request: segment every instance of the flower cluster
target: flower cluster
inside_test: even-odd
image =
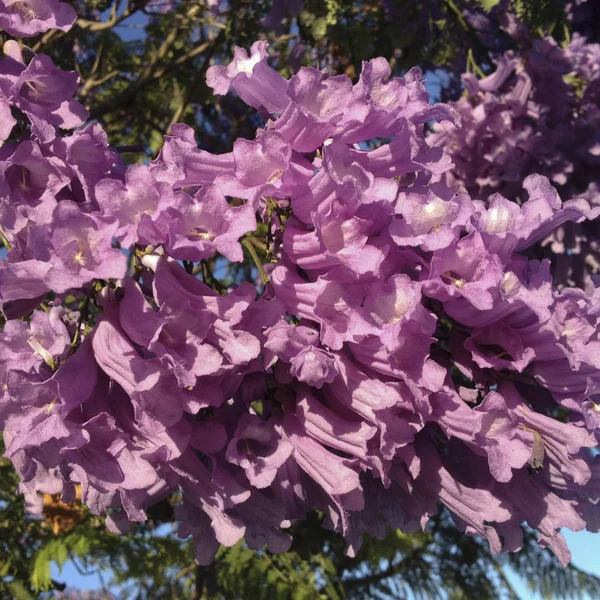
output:
[[[193,535],[198,563],[210,563],[220,544],[231,546],[244,537],[250,548],[284,552],[292,542],[285,529],[315,508],[325,514],[325,525],[344,534],[349,554],[357,552],[364,532],[382,538],[391,527],[414,533],[443,503],[466,534],[485,536],[493,552],[519,550],[525,520],[565,564],[570,558],[559,528],[599,529],[600,461],[593,453],[600,437],[600,408],[593,395],[600,390],[600,289],[556,291],[546,261],[529,260],[521,252],[568,221],[580,222],[596,214],[583,198],[562,202],[546,176],[532,175],[522,182],[528,198],[521,206],[497,196],[483,203],[441,181],[454,165],[442,148],[428,146],[423,130],[427,121],[458,123],[456,111],[445,105],[431,105],[418,68],[397,79],[383,58],[364,63],[358,83],[305,67],[287,81],[268,64],[266,42],[256,42],[249,53],[238,48],[230,65],[210,67],[206,79],[217,95],[233,91],[268,119],[254,140],[236,139],[232,152],[216,156],[197,147],[191,127],[176,125],[153,163],[125,167],[97,123],[65,134],[85,121],[81,106],[72,99],[77,76],[56,70],[47,57],[35,56],[28,64],[10,42],[0,66],[0,110],[19,109],[2,133],[7,141],[0,150],[0,228],[9,253],[0,266],[0,302],[7,319],[0,335],[0,427],[31,509],[40,511],[40,493],[61,493],[64,503],[73,499],[80,484],[83,502],[116,533],[146,518],[146,508],[179,490],[179,535]],[[216,256],[233,264],[253,260],[261,281],[225,286],[212,270]]]
[[[596,175],[600,160],[600,45],[586,43],[585,39],[576,34],[567,48],[561,49],[551,38],[537,41],[532,49],[520,56],[507,53],[498,59],[496,72],[480,80],[470,73],[462,75],[466,90],[465,96],[453,105],[463,120],[460,129],[439,125],[427,142],[447,150],[456,166],[445,175],[443,180],[454,189],[463,187],[476,198],[487,200],[498,194],[512,201],[524,201],[521,184],[528,175],[543,174],[556,186],[563,199],[581,198],[595,206],[600,215],[600,195]],[[553,258],[556,281],[564,285],[584,285],[587,274],[600,272],[600,240],[596,223],[581,226],[569,225],[558,229],[545,239],[537,250],[537,258]]]

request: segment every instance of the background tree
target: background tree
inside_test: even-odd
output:
[[[440,77],[444,99],[458,99],[461,75],[465,70],[481,76],[492,72],[494,59],[507,50],[524,53],[538,39],[551,35],[559,43],[566,43],[577,30],[598,34],[590,25],[599,10],[594,2],[565,4],[557,0],[346,1],[342,0],[293,2],[233,0],[224,3],[189,0],[93,0],[75,3],[80,17],[71,32],[51,31],[26,42],[34,51],[48,53],[61,68],[77,70],[82,80],[78,98],[104,126],[112,142],[133,163],[155,157],[173,123],[182,122],[195,126],[200,147],[217,153],[229,150],[235,138],[251,138],[262,119],[235,97],[214,97],[204,81],[209,65],[228,62],[235,46],[247,47],[259,37],[269,40],[277,68],[287,76],[301,65],[313,65],[356,78],[362,61],[379,55],[388,58],[398,75],[416,63]],[[64,504],[56,497],[45,497],[45,521],[28,519],[22,501],[14,495],[18,481],[7,460],[0,459],[0,593],[17,599],[56,595],[64,586],[50,577],[50,563],[75,562],[83,570],[104,571],[125,597],[144,599],[165,598],[279,598],[283,599],[403,597],[410,593],[423,598],[516,598],[502,568],[509,565],[546,597],[574,597],[583,592],[600,596],[600,581],[572,566],[561,570],[556,559],[535,544],[533,533],[527,533],[522,553],[492,557],[485,542],[459,534],[445,511],[432,520],[426,532],[407,535],[393,532],[381,541],[368,538],[356,558],[345,557],[343,540],[319,527],[320,515],[295,528],[293,549],[281,555],[251,552],[242,544],[220,551],[212,566],[199,568],[193,563],[191,543],[179,541],[172,533],[174,497],[153,506],[147,522],[121,537],[106,533],[103,520],[90,514],[78,503]]]
[[[447,96],[460,92],[460,74],[466,71],[489,72],[492,58],[507,49],[521,50],[537,38],[551,33],[560,43],[570,35],[568,15],[572,21],[584,11],[596,12],[593,2],[567,4],[569,16],[562,0],[486,0],[365,1],[333,0],[325,3],[318,0],[297,1],[235,0],[225,3],[199,0],[100,0],[76,3],[81,18],[70,32],[50,31],[32,43],[33,50],[49,54],[61,68],[77,70],[83,82],[78,97],[105,127],[115,146],[133,146],[152,156],[157,152],[172,123],[182,122],[195,126],[201,146],[215,152],[227,150],[238,136],[250,137],[256,125],[247,106],[228,97],[216,99],[205,85],[206,69],[214,62],[227,62],[235,46],[247,47],[258,38],[268,39],[279,70],[287,76],[301,65],[317,65],[333,73],[344,73],[356,78],[362,61],[381,56],[388,58],[399,73],[417,64],[425,70],[442,70]],[[516,39],[506,31],[521,24],[528,33],[523,39]],[[577,26],[589,26],[590,16]]]

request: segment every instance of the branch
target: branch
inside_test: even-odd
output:
[[[196,565],[195,587],[192,598],[195,600],[199,600],[202,598],[204,590],[204,567],[200,565]]]
[[[387,569],[378,573],[374,573],[368,576],[346,580],[342,580],[342,584],[346,590],[350,590],[367,587],[393,576],[398,573],[402,569],[405,562],[403,559],[401,562],[396,565],[391,564]]]
[[[117,16],[119,0],[115,0],[111,12],[109,20],[104,22],[100,21],[87,20],[81,18],[76,20],[75,25],[93,32],[103,31],[114,27],[124,20],[135,13],[139,9],[128,6],[122,15]],[[38,53],[40,49],[54,38],[64,36],[66,32],[55,29],[51,29],[43,35],[41,39],[33,46],[33,52]]]
[[[465,19],[460,9],[456,5],[453,0],[446,0],[447,5],[454,13],[458,21],[463,28],[466,32],[469,28],[469,25]]]
[[[77,562],[77,558],[70,549],[68,552],[69,558],[72,563],[77,571],[81,576],[89,576],[99,574],[100,572],[98,569],[90,571],[88,571]]]
[[[419,558],[427,550],[427,545],[418,547],[396,564],[391,564],[383,571],[366,576],[347,580],[342,580],[342,585],[346,591],[361,588],[367,587],[394,576],[406,568],[406,565],[412,561]]]
[[[195,562],[183,568],[174,576],[173,580],[176,581],[184,577],[193,571],[199,566]]]
[[[265,270],[259,257],[255,247],[251,242],[250,238],[244,238],[242,241],[242,245],[247,249],[253,260],[261,276],[264,285],[267,285],[270,281],[269,277]]]
[[[166,57],[169,50],[177,40],[177,37],[180,31],[180,27],[177,26],[172,28],[158,49],[153,55],[151,60],[148,63],[146,67],[143,71],[140,77],[141,80],[145,79],[151,76],[154,69],[159,62]]]
[[[222,31],[212,40],[204,43],[182,55],[169,64],[162,67],[146,77],[139,80],[121,93],[115,96],[109,100],[91,109],[91,118],[99,118],[106,114],[115,110],[121,106],[126,105],[133,101],[139,92],[167,74],[171,74],[179,68],[191,61],[194,57],[206,52],[205,60],[201,68],[204,72],[207,68],[210,60],[216,49],[225,38],[224,30]]]
[[[202,273],[204,283],[213,289],[213,290],[222,295],[227,293],[227,287],[222,284],[218,279],[217,280],[212,272],[211,267],[206,259],[202,259],[199,265],[193,268],[192,275],[196,276],[198,273]]]
[[[12,246],[0,229],[0,241],[4,247],[5,249],[6,247],[7,252],[11,250]]]
[[[93,77],[98,71],[104,49],[104,38],[102,38],[100,42],[98,50],[97,50],[93,65],[89,74],[88,78]]]
[[[192,564],[182,568],[173,578],[171,581],[171,600],[179,600],[179,596],[177,592],[177,582],[181,579],[185,577],[196,569],[199,566],[194,562]]]
[[[85,98],[90,92],[93,88],[102,85],[111,79],[115,77],[120,74],[120,69],[115,69],[103,76],[98,78],[91,78],[86,81],[79,93],[80,98]]]
[[[35,53],[38,53],[42,46],[46,44],[54,37],[58,35],[64,35],[65,32],[56,29],[52,29],[42,36],[42,37],[32,48]]]
[[[76,25],[83,29],[87,29],[93,32],[105,31],[114,27],[135,13],[138,9],[135,4],[128,4],[124,11],[121,15],[117,15],[118,10],[117,7],[119,3],[116,0],[112,8],[110,18],[106,21],[97,21],[82,19],[77,19]]]
[[[66,583],[62,583],[52,579],[51,584],[53,588],[59,591],[64,591],[67,587]]]

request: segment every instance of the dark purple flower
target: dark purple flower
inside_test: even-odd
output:
[[[273,422],[262,421],[257,415],[245,414],[239,424],[227,448],[226,457],[228,461],[243,468],[250,483],[258,489],[268,487],[273,482],[278,470],[293,452],[293,446],[289,441],[281,437],[281,426]]]

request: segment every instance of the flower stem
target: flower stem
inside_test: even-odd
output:
[[[0,241],[4,246],[6,248],[7,252],[11,250],[12,247],[10,243],[0,229]]]
[[[261,276],[264,285],[267,285],[270,281],[269,277],[265,270],[259,257],[255,247],[251,242],[250,238],[244,238],[242,241],[243,246],[247,249],[253,260]]]

